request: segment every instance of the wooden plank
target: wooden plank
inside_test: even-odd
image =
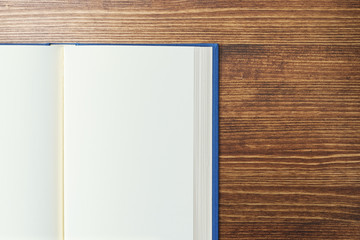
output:
[[[87,10],[92,9],[96,9],[136,11],[150,12],[156,10],[165,10],[169,12],[173,12],[177,10],[181,10],[184,12],[189,12],[194,9],[215,9],[238,8],[254,10],[265,9],[277,10],[286,9],[291,9],[295,10],[304,9],[331,9],[335,10],[346,9],[356,9],[360,8],[360,2],[357,0],[349,0],[345,1],[335,0],[326,0],[310,1],[290,0],[286,1],[282,0],[271,0],[273,1],[261,0],[254,1],[252,0],[232,1],[226,0],[222,1],[212,0],[175,0],[171,1],[161,0],[153,1],[155,0],[94,0],[90,1],[76,0],[34,0],[30,1],[18,0],[1,0],[0,7],[5,7],[25,10],[36,9],[34,10],[47,9],[82,9]]]
[[[264,44],[315,43],[330,44],[334,43],[349,44],[359,44],[360,34],[360,9],[356,8],[326,9],[319,8],[313,9],[294,9],[290,7],[275,9],[255,9],[227,6],[216,8],[208,7],[208,8],[193,6],[188,1],[186,4],[193,7],[186,8],[164,9],[155,4],[149,8],[135,5],[133,9],[116,7],[112,8],[105,4],[93,3],[85,1],[81,4],[71,4],[67,1],[64,5],[58,4],[45,4],[41,5],[34,1],[28,9],[25,2],[14,1],[19,4],[9,3],[0,5],[0,42],[51,42],[136,43],[173,43],[214,42],[222,44]],[[119,2],[113,5],[119,6]]]
[[[312,45],[222,45],[221,49],[220,120],[220,219],[221,239],[293,239],[297,238],[306,239],[356,239],[360,238],[360,70],[360,47],[337,45],[330,46]]]

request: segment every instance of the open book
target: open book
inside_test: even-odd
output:
[[[13,240],[169,240],[216,240],[218,233],[218,49],[216,44],[182,45],[0,45],[0,239]]]

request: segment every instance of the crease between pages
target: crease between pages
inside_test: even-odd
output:
[[[60,153],[59,159],[60,159],[59,169],[61,169],[61,173],[59,174],[60,178],[60,180],[61,198],[59,209],[60,223],[60,230],[61,228],[60,235],[61,233],[60,239],[64,240],[64,64],[65,66],[64,59],[64,46],[59,46],[59,73],[60,73],[58,81],[59,83],[59,88],[58,86],[59,92],[59,114],[60,112],[59,119],[60,119],[59,124],[59,132],[58,136],[60,137],[60,149],[59,153]]]

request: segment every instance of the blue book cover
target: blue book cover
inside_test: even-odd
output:
[[[105,45],[114,46],[172,46],[195,47],[212,47],[212,92],[212,158],[212,240],[218,240],[219,230],[219,163],[219,48],[218,44],[210,44],[206,43],[198,44],[119,44],[77,43],[54,43],[32,44],[14,44],[0,44],[1,45],[38,45],[42,46],[59,45],[66,45],[87,46],[96,45],[107,46]]]

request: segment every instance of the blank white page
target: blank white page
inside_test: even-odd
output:
[[[193,239],[193,161],[194,47],[146,46],[69,46],[65,48],[64,127],[64,178],[65,240],[115,239],[120,240],[176,240]]]
[[[61,92],[62,60],[62,47],[36,46],[0,46],[0,239],[13,240],[53,240],[62,239],[62,215],[61,168],[62,164],[61,151],[61,105],[62,99]]]

